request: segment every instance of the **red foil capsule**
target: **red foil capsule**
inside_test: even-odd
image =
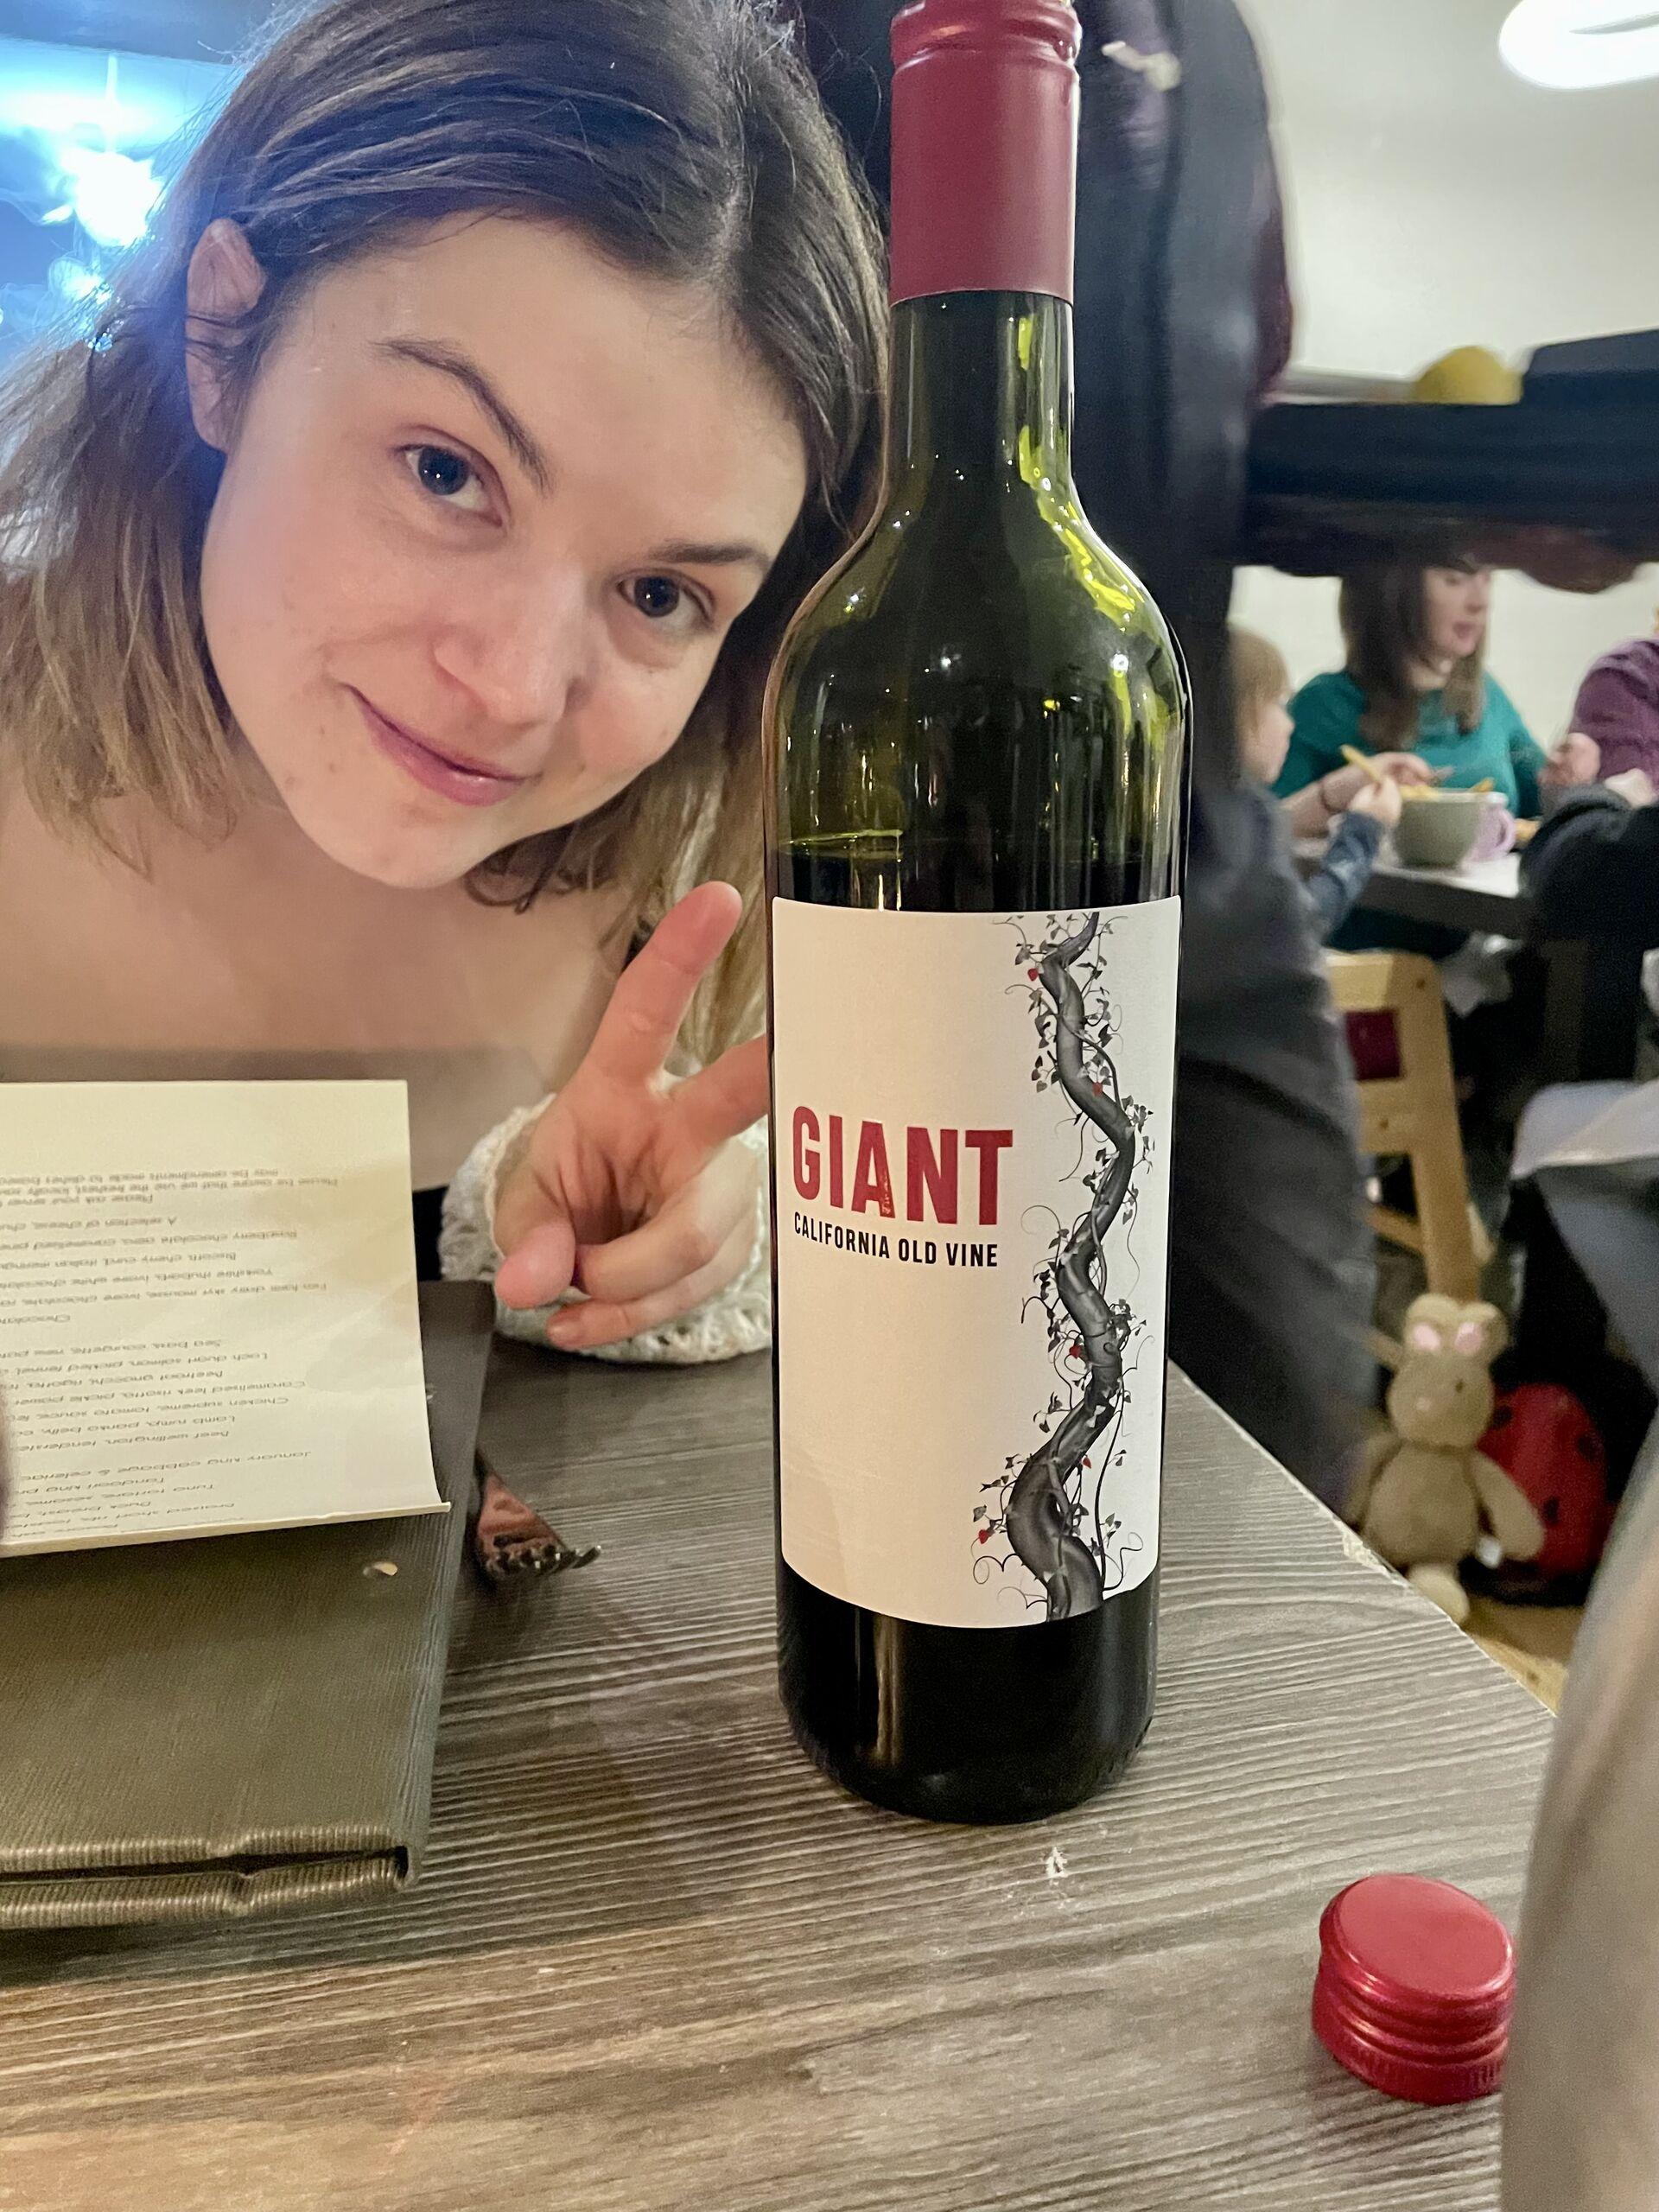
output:
[[[1010,291],[1072,297],[1080,24],[1069,0],[914,0],[893,22],[891,296],[895,302],[959,291]]]
[[[1383,2094],[1426,2105],[1478,2100],[1498,2088],[1506,2053],[1515,1985],[1514,1948],[1508,1931],[1489,1908],[1450,1885],[1412,1875],[1369,1877],[1343,1891],[1328,1906],[1320,1923],[1321,1959],[1313,1995],[1313,2022],[1319,2040],[1340,2065]]]

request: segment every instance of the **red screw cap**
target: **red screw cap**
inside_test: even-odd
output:
[[[1313,1995],[1313,2026],[1327,2051],[1349,2071],[1387,2095],[1427,2104],[1454,2103],[1482,2098],[1498,2088],[1507,2047],[1515,1981],[1514,1946],[1502,1922],[1484,1905],[1450,1885],[1411,1875],[1369,1877],[1343,1891],[1328,1906],[1320,1923],[1321,1959]]]

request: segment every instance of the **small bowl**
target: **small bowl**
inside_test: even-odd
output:
[[[1392,836],[1399,860],[1406,866],[1445,868],[1456,868],[1468,856],[1495,793],[1440,790],[1407,800]]]

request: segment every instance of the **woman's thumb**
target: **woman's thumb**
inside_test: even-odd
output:
[[[530,1227],[505,1257],[495,1280],[495,1291],[504,1304],[517,1309],[532,1309],[552,1303],[572,1287],[576,1246],[573,1224],[562,1213]]]

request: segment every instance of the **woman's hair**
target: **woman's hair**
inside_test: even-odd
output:
[[[630,925],[647,926],[690,880],[721,875],[745,893],[746,918],[694,1020],[690,1045],[701,1056],[758,1020],[760,971],[760,711],[766,671],[791,611],[862,519],[879,466],[886,315],[876,224],[772,0],[332,0],[281,29],[240,79],[170,186],[153,235],[117,274],[92,336],[39,358],[10,390],[0,483],[0,683],[7,735],[32,804],[58,831],[111,841],[102,817],[107,801],[137,794],[198,835],[224,834],[233,822],[229,721],[202,635],[199,582],[203,531],[224,461],[194,431],[185,378],[186,282],[192,250],[214,219],[238,222],[267,279],[256,307],[210,340],[232,427],[275,333],[319,276],[461,213],[511,213],[568,226],[613,262],[652,277],[710,288],[791,410],[805,443],[810,485],[800,522],[760,596],[736,624],[680,741],[626,791],[585,819],[497,854],[468,880],[480,899],[526,906],[541,893],[607,883],[627,887]]]
[[[1343,580],[1338,612],[1346,650],[1346,671],[1365,698],[1358,733],[1373,752],[1414,749],[1418,736],[1420,695],[1412,680],[1412,665],[1431,657],[1424,588],[1425,565],[1395,563],[1368,567]],[[1471,652],[1455,663],[1441,690],[1445,708],[1465,734],[1477,728],[1484,711],[1484,638]],[[1455,556],[1427,565],[1472,569],[1475,564]]]
[[[1256,728],[1264,709],[1285,699],[1290,689],[1288,671],[1283,655],[1276,645],[1259,633],[1236,625],[1228,626],[1229,656],[1236,737],[1242,751]]]

